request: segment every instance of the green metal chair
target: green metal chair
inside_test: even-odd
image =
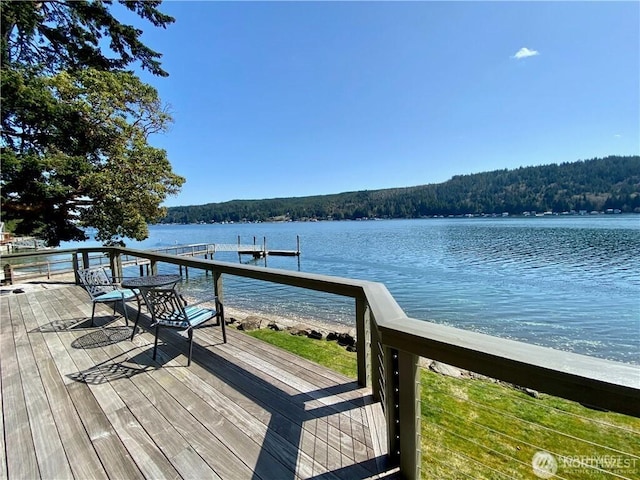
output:
[[[217,297],[210,300],[215,302],[215,308],[206,308],[195,305],[188,305],[182,296],[173,288],[154,288],[150,289],[140,289],[151,314],[151,326],[155,328],[155,337],[153,359],[156,359],[159,331],[161,326],[180,329],[187,333],[189,342],[188,367],[191,363],[194,329],[204,326],[204,323],[211,319],[216,318],[222,330],[223,342],[227,343],[223,306]],[[135,332],[137,325],[137,320],[133,331]]]
[[[113,303],[113,314],[115,317],[117,302],[122,302],[125,320],[127,327],[129,322],[126,305],[127,301],[135,299],[138,305],[138,312],[136,320],[136,325],[139,319],[141,303],[140,302],[140,293],[136,290],[120,288],[119,284],[114,282],[108,274],[104,267],[81,269],[77,272],[81,283],[91,298],[93,304],[91,322],[91,326],[93,326],[96,306],[99,303]]]

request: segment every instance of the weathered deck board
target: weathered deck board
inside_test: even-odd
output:
[[[32,436],[40,473],[45,478],[71,478],[71,473],[55,423],[38,369],[34,354],[25,329],[26,324],[34,317],[27,297],[22,297],[20,303],[21,313],[24,320],[24,324],[16,324],[14,328],[19,329],[20,333],[19,337],[14,335],[16,339],[16,349],[18,361],[21,367],[21,378],[29,419],[33,432]]]
[[[18,302],[12,304],[12,311],[2,308],[3,312],[0,347],[2,354],[2,363],[1,367],[2,375],[3,419],[5,433],[7,470],[10,477],[17,478],[36,478],[40,476],[35,449],[31,434],[26,402],[22,385],[21,366],[18,361],[16,345],[23,333],[20,327],[22,314]],[[10,316],[6,319],[4,312],[9,311]]]
[[[196,330],[192,366],[186,367],[187,341],[169,329],[161,337],[157,361],[152,360],[153,334],[144,330],[130,340],[131,325],[126,328],[122,316],[113,321],[109,305],[97,307],[95,327],[90,327],[91,304],[84,290],[74,285],[1,296],[0,332],[3,443],[0,479],[39,478],[214,478],[228,479],[371,478],[395,476],[396,470],[388,469],[379,422],[380,406],[371,403],[370,392],[357,386],[354,381],[229,328],[229,342],[223,345],[219,327]],[[141,324],[148,325],[144,309]]]

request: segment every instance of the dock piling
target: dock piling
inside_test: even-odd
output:
[[[169,247],[155,249],[151,250],[158,253],[173,253],[177,255],[194,257],[198,256],[202,256],[206,259],[214,259],[215,252],[237,252],[239,261],[242,262],[242,256],[247,254],[251,255],[256,259],[265,258],[269,256],[295,256],[300,257],[300,237],[296,236],[296,250],[269,250],[266,236],[263,238],[262,245],[257,245],[257,237],[253,236],[253,245],[242,245],[240,235],[238,235],[236,244],[230,244],[205,243],[186,245],[176,245]],[[188,270],[185,266],[184,273],[188,277]],[[183,274],[182,267],[179,274]],[[126,260],[124,263],[129,264]],[[153,264],[151,267],[153,271]]]

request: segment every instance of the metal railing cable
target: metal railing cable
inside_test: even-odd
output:
[[[510,455],[485,445],[476,440],[472,439],[452,430],[440,425],[432,425],[437,429],[441,430],[444,432],[478,448],[494,455],[515,463],[528,470],[531,466],[530,463],[525,462]],[[476,463],[490,470],[503,474],[505,474],[476,458],[465,455],[465,457],[475,460]],[[559,475],[557,475],[553,478],[566,479]]]
[[[597,424],[603,427],[618,429],[634,435],[640,436],[640,421],[638,424],[638,430],[622,425],[616,425],[602,419],[592,417],[588,417],[583,415],[556,407],[552,405],[540,405],[540,401],[523,396],[516,395],[515,392],[511,393],[508,390],[501,395],[520,402],[527,403],[532,406],[542,408],[553,411],[557,414],[573,417],[579,420],[593,424]],[[462,396],[457,398],[463,400]],[[474,403],[473,401],[469,401],[470,403]],[[498,411],[502,414],[504,412]]]
[[[435,410],[437,410],[459,420],[461,424],[470,424],[477,428],[498,436],[518,443],[517,444],[526,446],[538,451],[546,451],[553,454],[557,457],[562,457],[563,455],[544,445],[533,444],[528,442],[522,438],[515,437],[475,421],[467,419],[448,410],[440,409],[436,407]],[[437,428],[441,429],[452,435],[458,436],[459,438],[481,447],[482,444],[472,439],[437,424],[431,424]],[[571,436],[572,440],[577,440],[620,454],[627,455],[631,457],[640,458],[628,452],[624,452]],[[591,465],[584,464],[585,467],[601,473],[623,479],[629,478],[610,471]],[[486,450],[512,460],[524,466],[529,467],[528,463],[523,462],[517,458],[485,446]],[[558,430],[551,430],[561,436],[566,435]]]
[[[423,435],[431,439],[429,446],[424,452],[427,464],[442,455],[443,450],[457,451],[448,447],[447,443],[460,448],[460,441],[442,441],[440,435],[434,434],[435,429],[475,445],[478,450],[492,444],[491,454],[502,448],[503,452],[497,452],[529,470],[532,466],[509,454],[509,449],[516,445],[518,451],[535,453],[540,451],[552,454],[562,469],[580,469],[580,475],[595,475],[599,478],[628,478],[636,473],[636,465],[640,465],[640,437],[634,428],[612,423],[599,421],[591,416],[579,415],[547,404],[548,401],[560,400],[546,395],[536,401],[507,392],[510,386],[496,386],[481,379],[464,378],[429,382],[422,387],[428,397],[423,402],[422,421]],[[499,393],[503,408],[497,408],[469,397],[494,386],[501,389]],[[439,406],[445,397],[457,400],[457,406]],[[461,384],[475,382],[475,388],[467,390],[459,390]],[[621,415],[619,420],[634,422],[635,418]],[[604,412],[594,412],[594,416],[600,414],[618,416]],[[443,377],[431,371],[434,378]],[[576,455],[575,452],[581,452],[589,455]],[[605,444],[607,439],[611,439],[612,444]],[[492,401],[489,393],[487,401]],[[573,428],[575,433],[567,432]],[[462,412],[458,406],[464,406]],[[564,454],[557,450],[564,449]]]
[[[517,480],[517,478],[506,473],[498,470],[481,462],[474,458],[457,451],[444,447],[443,449],[448,451],[450,454],[468,461],[472,462],[479,467],[485,468],[495,474],[497,474],[508,479]],[[477,471],[472,475],[458,469],[455,470],[456,477],[461,474],[468,478],[472,478],[474,480],[478,480],[479,476]],[[451,465],[442,460],[438,457],[430,456],[428,461],[435,461],[452,469]]]
[[[640,460],[640,456],[629,452],[623,451],[582,438],[575,436],[533,421],[527,420],[505,412],[474,401],[469,399],[451,394],[446,394],[452,397],[463,401],[468,404],[500,416],[502,419],[507,418],[524,424],[530,427],[538,428],[571,440],[620,454],[628,455]],[[508,435],[474,421],[469,421],[475,425],[503,436],[507,437],[511,440],[516,440],[524,444],[529,444],[525,441]],[[432,408],[456,417],[464,421],[464,418],[452,412],[447,411],[430,406]],[[587,422],[591,422],[591,419],[586,417],[578,417]],[[533,446],[543,448],[538,445],[532,445]],[[617,428],[615,425],[610,428]]]

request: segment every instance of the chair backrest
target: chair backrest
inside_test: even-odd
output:
[[[78,275],[82,284],[92,298],[96,298],[103,294],[117,289],[117,288],[107,274],[106,270],[103,266],[99,268],[91,268],[78,270]]]
[[[162,325],[181,328],[186,328],[190,326],[190,323],[184,307],[187,304],[177,291],[172,288],[153,288],[151,289],[141,289],[141,292],[152,315],[152,321],[159,323]]]

